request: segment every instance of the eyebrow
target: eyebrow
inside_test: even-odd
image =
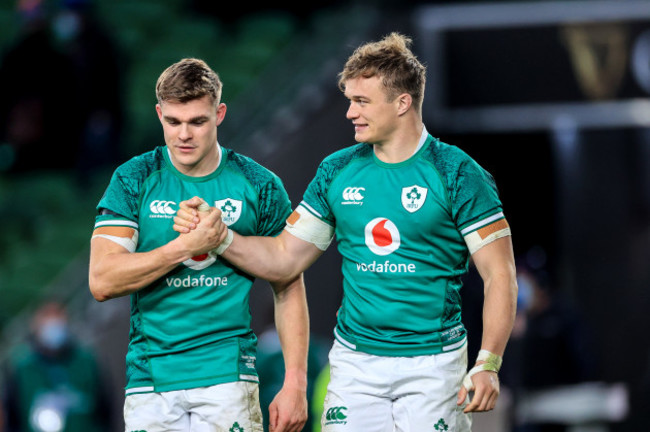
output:
[[[371,100],[370,97],[363,95],[350,95],[346,97],[352,101],[367,100],[367,101]]]
[[[204,121],[208,120],[208,116],[198,116],[192,118],[187,121],[190,123],[200,121]],[[164,115],[163,119],[167,121],[173,121],[181,123],[183,122],[181,120],[177,118],[172,116],[168,116]]]

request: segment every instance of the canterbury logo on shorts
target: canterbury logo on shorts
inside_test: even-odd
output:
[[[326,421],[325,424],[333,424],[335,423],[344,424],[348,422],[346,422],[347,416],[345,412],[348,408],[344,406],[339,406],[335,407],[332,407],[327,410],[325,416]]]

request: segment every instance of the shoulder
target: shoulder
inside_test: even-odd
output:
[[[231,149],[223,148],[222,146],[223,151],[226,156],[226,168],[242,175],[248,179],[248,181],[254,184],[265,183],[278,179],[278,177],[275,173],[250,157],[238,153]]]
[[[150,174],[163,168],[164,164],[164,155],[165,147],[157,147],[156,149],[139,155],[132,158],[119,166],[115,171],[115,176],[124,179],[141,180],[147,178]]]
[[[345,169],[359,161],[366,161],[372,159],[372,146],[364,143],[359,143],[337,151],[324,158],[318,169],[318,175],[322,177],[332,178]]]
[[[337,151],[324,158],[322,164],[327,164],[333,166],[344,166],[355,160],[362,159],[372,155],[372,146],[364,143],[359,143]]]
[[[434,137],[429,146],[423,154],[423,157],[436,166],[440,171],[455,171],[469,164],[476,164],[476,162],[464,151],[458,147],[441,141]]]
[[[468,153],[456,146],[445,143],[436,138],[434,138],[427,149],[423,152],[422,157],[432,164],[439,173],[442,178],[448,183],[454,183],[458,181],[468,180],[476,178],[483,180],[489,180],[491,176],[488,172],[479,165]]]
[[[272,176],[276,175],[272,171],[250,157],[239,153],[231,149],[225,148],[222,147],[225,157],[227,168],[251,175],[252,176]]]
[[[148,179],[152,178],[156,172],[161,172],[165,166],[164,155],[163,151],[166,151],[166,147],[158,147],[156,149],[132,158],[121,165],[114,171],[110,181],[97,207],[98,211],[101,208],[108,209],[123,216],[133,215],[137,214],[137,204],[140,196],[147,183]]]

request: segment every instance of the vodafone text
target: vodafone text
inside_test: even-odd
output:
[[[168,286],[181,287],[210,286],[226,286],[228,283],[228,277],[207,277],[204,275],[197,277],[191,277],[189,275],[183,278],[166,278],[165,280]]]
[[[358,271],[380,273],[416,273],[416,268],[415,264],[411,263],[407,264],[405,263],[395,264],[387,260],[384,262],[380,262],[374,261],[370,263],[356,263]]]

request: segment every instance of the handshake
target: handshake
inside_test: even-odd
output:
[[[233,233],[222,220],[222,213],[219,209],[212,207],[199,197],[194,197],[188,200],[182,201],[179,205],[179,209],[174,219],[173,229],[181,234],[178,239],[184,243],[188,249],[192,250],[193,257],[207,253],[214,256],[222,254],[232,242],[233,238]]]

